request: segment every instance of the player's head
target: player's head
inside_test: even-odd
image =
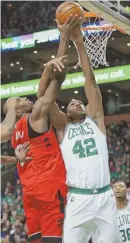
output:
[[[72,120],[79,120],[84,119],[85,115],[85,110],[86,112],[84,104],[79,100],[72,99],[70,103],[68,104],[66,112],[69,119],[70,118]]]
[[[7,99],[8,100],[4,103],[3,110],[5,115],[6,115],[8,111],[12,108],[15,108],[17,114],[19,115],[23,113],[28,113],[32,111],[33,106],[33,102],[32,102],[26,97],[23,98],[19,97],[14,97]]]
[[[126,192],[127,188],[125,183],[121,181],[117,182],[113,185],[113,188],[115,195],[117,199],[120,198],[121,199],[125,199],[126,197]]]

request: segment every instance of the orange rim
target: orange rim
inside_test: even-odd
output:
[[[111,30],[116,29],[116,26],[114,25],[110,26],[112,25],[108,26],[110,25],[106,26],[96,26],[92,27],[86,26],[87,27],[82,27],[83,30]]]
[[[126,32],[122,29],[119,27],[115,25],[110,25],[106,26],[105,27],[103,26],[99,26],[95,27],[97,26],[91,27],[87,26],[82,28],[84,29],[82,30],[111,30],[115,29],[119,31],[124,34],[126,34]],[[91,18],[99,18],[99,19],[101,18],[97,15],[91,12],[89,12],[85,11],[84,14],[85,17],[88,18],[86,17]]]
[[[126,32],[117,26],[115,25],[110,25],[106,26],[96,26],[92,27],[86,26],[87,27],[82,27],[83,30],[106,30],[106,31],[110,30],[114,30],[115,29],[119,31],[124,34],[126,34]]]
[[[86,18],[89,17],[96,17],[101,18],[99,16],[91,12],[86,12],[85,10],[84,15]]]

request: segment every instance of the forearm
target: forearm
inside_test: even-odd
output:
[[[16,158],[15,157],[7,156],[1,156],[1,163],[4,164],[16,164],[17,162]]]
[[[51,106],[54,101],[56,100],[59,89],[60,90],[62,83],[63,82],[60,82],[56,79],[52,79],[50,82],[49,86],[46,92],[45,91],[45,96],[43,98],[43,102],[46,107],[49,107],[46,109],[50,109]]]
[[[46,91],[49,84],[52,73],[52,71],[53,67],[51,66],[46,65],[46,66],[42,74],[39,85],[37,94],[37,98],[39,98],[44,95]]]
[[[67,55],[68,51],[69,42],[69,38],[65,36],[63,36],[61,35],[59,46],[57,54],[57,58],[62,57],[62,56]],[[59,82],[63,83],[65,79],[67,70],[67,63],[63,65],[65,66],[64,69],[63,68],[62,72],[58,72],[58,74],[54,72],[53,73],[53,77],[59,81]]]
[[[93,70],[91,66],[87,51],[83,42],[83,41],[79,43],[77,43],[75,44],[79,55],[81,67],[84,75],[85,77],[85,81],[86,79],[88,84],[89,83],[93,84],[96,88],[97,86]]]
[[[4,120],[1,125],[1,141],[2,143],[8,141],[11,137],[15,126],[16,118],[16,113],[15,109],[11,109],[13,110],[8,111],[6,116]]]
[[[50,82],[50,81],[52,74],[53,69],[53,65],[50,66],[46,65],[46,66],[43,73],[41,78],[40,81],[37,94],[37,98],[39,98],[44,95],[47,89]],[[60,40],[59,47],[57,55],[57,58],[61,57],[67,54],[68,50],[69,40],[69,38],[61,36]],[[66,74],[67,64],[64,71],[65,72],[59,73],[58,77],[53,71],[53,77],[58,79],[60,82],[60,80],[64,80]]]
[[[96,81],[93,70],[91,66],[91,64],[88,56],[87,51],[84,45],[83,41],[76,44],[79,55],[81,67],[85,77],[85,83],[84,87],[87,99],[88,99],[89,106],[91,111],[91,116],[94,118],[99,117],[103,117],[103,113],[102,102],[101,94],[97,84],[96,85]]]
[[[69,42],[69,38],[65,36],[62,36],[61,34],[60,38],[59,49],[58,47],[57,58],[58,58],[62,56],[67,55],[68,51]]]

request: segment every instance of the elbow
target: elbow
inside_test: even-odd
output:
[[[8,132],[6,133],[2,133],[1,136],[1,143],[4,143],[10,140],[12,136],[12,132]]]

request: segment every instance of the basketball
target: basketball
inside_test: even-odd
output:
[[[83,9],[78,3],[74,2],[65,2],[61,4],[57,9],[56,14],[56,19],[61,23],[59,24],[64,24],[70,15],[75,15],[77,14],[80,18],[80,16],[84,16],[84,11]]]

